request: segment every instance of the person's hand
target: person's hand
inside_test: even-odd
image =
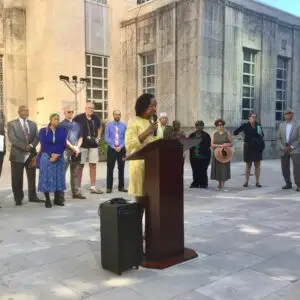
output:
[[[52,153],[51,155],[50,162],[54,162],[53,163],[58,159],[60,155],[58,154]]]
[[[120,152],[121,151],[121,147],[116,147],[114,148],[116,152]]]
[[[290,146],[286,146],[288,147],[283,148],[283,151],[284,153],[289,152],[291,151],[291,147]]]
[[[33,147],[32,145],[28,145],[26,149],[27,151],[28,152],[32,152],[30,151],[34,148]]]
[[[77,146],[73,146],[73,149],[72,150],[76,157],[79,155],[80,151],[79,147]]]
[[[158,128],[158,121],[151,123],[147,129],[148,136],[153,134]]]

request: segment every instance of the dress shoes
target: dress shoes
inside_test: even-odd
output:
[[[112,193],[112,189],[106,189],[106,193],[108,194]]]
[[[29,202],[38,203],[42,203],[46,201],[40,199],[37,197],[35,198],[29,199]]]
[[[129,191],[127,189],[123,188],[119,188],[119,190],[118,188],[119,192],[123,192],[127,193]]]
[[[87,198],[81,194],[74,194],[73,197],[73,199],[82,199],[82,200]]]
[[[21,206],[22,205],[22,201],[16,201],[16,206]]]
[[[300,192],[300,187],[297,187],[296,190],[298,192]]]

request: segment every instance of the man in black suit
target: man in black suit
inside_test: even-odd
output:
[[[24,197],[23,186],[23,178],[24,168],[26,169],[28,184],[28,197],[30,202],[42,202],[38,198],[36,192],[36,171],[35,167],[30,168],[30,160],[35,152],[36,154],[36,147],[39,142],[37,124],[29,120],[28,121],[29,112],[27,106],[21,105],[18,110],[19,118],[8,123],[8,135],[11,145],[10,159],[11,163],[11,173],[12,187],[15,201],[17,206],[21,205]]]

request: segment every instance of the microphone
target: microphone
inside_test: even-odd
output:
[[[154,114],[152,117],[152,123],[155,123],[157,120],[158,119],[157,114]],[[154,133],[153,131],[153,136],[157,136],[157,129],[155,129]]]

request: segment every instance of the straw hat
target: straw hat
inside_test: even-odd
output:
[[[233,154],[233,152],[231,147],[226,147],[224,148],[216,148],[214,151],[214,153],[216,160],[222,163],[226,163],[232,160]]]

